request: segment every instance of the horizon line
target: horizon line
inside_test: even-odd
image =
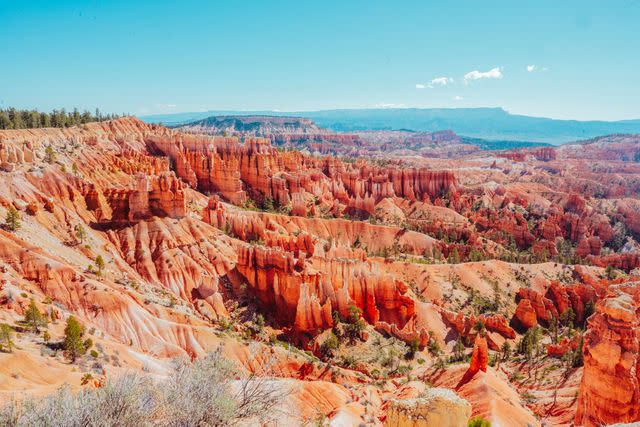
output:
[[[511,116],[519,116],[560,121],[583,122],[601,122],[608,123],[640,121],[640,117],[636,118],[614,119],[587,119],[565,118],[559,118],[541,115],[514,113],[503,107],[497,106],[493,107],[489,106],[479,107],[422,107],[412,106],[382,107],[372,106],[370,107],[352,107],[290,110],[274,109],[227,109],[221,108],[202,110],[192,110],[165,112],[147,113],[131,113],[130,115],[140,118],[150,118],[154,116],[168,116],[184,114],[227,113],[226,115],[258,115],[258,113],[294,114],[299,113],[313,113],[333,111],[352,111],[357,110],[380,111],[426,110],[500,110]]]

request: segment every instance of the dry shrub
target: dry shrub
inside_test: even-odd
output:
[[[232,426],[242,422],[253,421],[262,424],[273,420],[278,414],[278,406],[283,402],[286,395],[273,379],[242,374],[227,360],[223,358],[218,351],[192,363],[184,360],[176,361],[173,370],[166,380],[155,382],[142,375],[134,373],[125,374],[107,382],[103,388],[82,390],[74,395],[66,386],[46,398],[15,400],[0,408],[0,425],[10,427],[117,427],[167,426],[182,427]]]

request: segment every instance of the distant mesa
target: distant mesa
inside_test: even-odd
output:
[[[263,111],[214,111],[144,116],[139,117],[144,121],[169,125],[181,125],[214,116],[258,116],[297,117],[313,120],[318,126],[335,131],[346,132],[365,130],[388,130],[409,129],[420,132],[432,132],[446,129],[450,129],[461,135],[488,140],[521,141],[531,141],[558,144],[610,134],[640,134],[640,120],[606,121],[592,121],[560,120],[511,114],[501,108],[403,108],[401,109],[345,109],[291,112]]]

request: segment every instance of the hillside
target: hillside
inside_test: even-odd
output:
[[[237,116],[212,116],[204,119],[191,122],[181,126],[182,129],[189,131],[196,131],[200,130],[209,133],[227,133],[250,134],[255,136],[275,134],[303,134],[329,132],[320,129],[312,120],[296,117],[274,116]]]
[[[228,385],[222,397],[234,408],[248,398],[234,393],[232,384],[243,384],[267,406],[227,415],[254,425],[272,421],[281,426],[319,423],[382,425],[388,418],[406,420],[445,406],[463,422],[478,415],[497,425],[593,425],[636,420],[639,389],[635,375],[638,364],[640,233],[639,209],[640,169],[635,162],[576,158],[571,150],[541,147],[497,153],[480,151],[444,159],[398,155],[388,159],[340,158],[274,148],[268,138],[192,134],[126,118],[71,127],[0,131],[0,218],[6,218],[0,233],[0,373],[0,401],[9,402],[14,393],[37,398],[35,408],[50,417],[47,405],[67,399],[104,398],[103,415],[113,407],[110,400],[135,389],[131,402],[153,404],[173,417],[183,411],[192,417],[194,401],[219,414],[219,401],[191,386],[189,380]],[[417,144],[457,143],[455,132],[413,135]],[[63,384],[89,394],[50,394]],[[139,419],[155,423],[162,412],[143,411]],[[81,322],[74,345],[68,325]],[[156,393],[150,402],[134,398]]]
[[[418,132],[406,130],[372,130],[345,132],[338,132],[319,127],[312,120],[302,118],[259,115],[261,116],[213,116],[173,127],[186,132],[216,135],[257,136],[269,138],[274,145],[320,153],[345,156],[373,156],[377,157],[415,155],[434,157],[456,157],[482,150],[505,150],[519,148],[545,146],[550,144],[521,141],[499,141],[476,138],[460,137],[452,130],[443,130],[432,132]]]
[[[404,109],[352,109],[303,112],[275,112],[271,111],[253,112],[229,111],[215,111],[146,116],[141,117],[144,121],[174,125],[182,124],[216,115],[260,115],[301,117],[313,120],[318,126],[336,131],[349,132],[360,130],[388,130],[409,129],[414,131],[431,132],[450,129],[461,135],[489,140],[532,141],[555,144],[591,138],[602,135],[622,133],[640,133],[640,120],[612,121],[588,121],[560,120],[511,114],[500,108],[468,108],[434,109],[402,108]]]

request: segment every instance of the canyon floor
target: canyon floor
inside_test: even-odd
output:
[[[498,426],[601,425],[640,421],[640,162],[640,135],[614,135],[562,146],[490,151],[462,143],[454,133],[330,135],[314,128],[315,135],[208,135],[204,128],[170,129],[128,117],[66,129],[0,130],[0,218],[17,211],[19,227],[6,224],[0,231],[0,322],[10,326],[11,346],[5,339],[0,356],[0,402],[51,394],[65,383],[74,391],[102,387],[105,381],[134,372],[156,379],[166,378],[176,358],[194,360],[218,351],[242,373],[268,379],[286,398],[279,402],[272,425],[409,425],[438,388],[450,389],[470,405],[468,415],[448,393],[438,394],[468,417],[481,417]],[[73,363],[60,345],[70,315],[79,320],[92,344]],[[34,305],[47,321],[35,332],[24,319]]]

